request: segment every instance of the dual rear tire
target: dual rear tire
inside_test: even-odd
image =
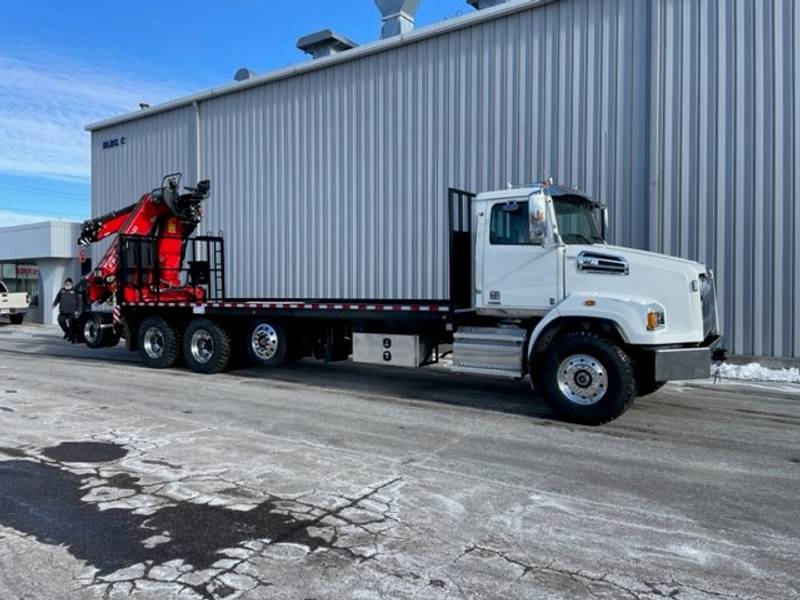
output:
[[[213,321],[203,318],[193,320],[183,333],[160,317],[149,317],[141,323],[139,329],[138,344],[140,355],[144,364],[151,368],[164,369],[172,367],[183,357],[188,367],[195,372],[210,374],[219,372],[225,369],[230,359],[231,350],[230,337],[226,331]]]
[[[138,345],[141,358],[147,367],[163,369],[173,367],[182,356],[191,371],[207,374],[219,373],[228,367],[234,350],[230,333],[218,323],[206,318],[199,318],[191,321],[183,333],[160,317],[149,317],[142,322],[139,328]],[[255,365],[267,367],[276,367],[287,361],[289,345],[285,329],[277,322],[258,321],[249,328],[246,335],[246,345],[248,356]]]
[[[95,349],[116,346],[120,340],[120,335],[113,327],[105,326],[100,316],[96,314],[90,313],[80,322],[81,329],[80,333],[85,344],[89,347]]]
[[[179,330],[160,317],[148,317],[140,325],[138,333],[138,346],[140,355],[143,362],[148,368],[165,369],[174,366],[181,356],[181,334]]]
[[[185,332],[183,340],[183,353],[187,366],[194,372],[206,374],[220,373],[228,366],[232,352],[230,335],[224,328],[212,320],[201,318],[191,322]]]

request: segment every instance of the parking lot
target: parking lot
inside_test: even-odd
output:
[[[558,422],[524,382],[495,381],[435,371],[392,371],[343,363],[324,365],[308,360],[274,371],[244,369],[205,378],[183,370],[149,371],[122,348],[94,351],[64,343],[51,328],[0,326],[0,598],[278,598],[282,599],[605,598],[800,598],[800,387],[730,384],[673,384],[636,404],[622,419],[597,429]]]

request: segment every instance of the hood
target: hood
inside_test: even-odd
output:
[[[565,297],[576,294],[613,298],[642,307],[643,315],[647,306],[657,304],[664,308],[666,315],[666,328],[652,334],[654,343],[671,343],[703,340],[704,336],[699,277],[708,271],[705,266],[697,262],[657,253],[617,246],[584,244],[566,246],[565,275]]]
[[[676,265],[682,265],[696,270],[698,275],[707,271],[706,265],[698,262],[670,255],[643,250],[611,245],[592,245],[580,246],[581,250],[591,251],[595,251],[599,253],[607,253],[625,257],[629,260],[640,260],[656,263],[663,261]],[[569,250],[568,246],[568,255],[573,255]]]

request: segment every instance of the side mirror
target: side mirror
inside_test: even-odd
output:
[[[537,194],[532,194],[529,198],[528,207],[529,205],[529,235],[531,243],[541,245],[545,245],[547,236],[547,204],[545,195],[541,193]]]

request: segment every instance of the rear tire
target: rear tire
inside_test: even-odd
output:
[[[545,352],[538,373],[536,386],[542,393],[547,404],[559,417],[572,422],[590,425],[599,425],[617,418],[629,408],[636,396],[636,380],[631,359],[621,348],[602,336],[592,332],[582,331],[566,334],[556,339]]]
[[[282,325],[273,321],[265,321],[261,320],[254,323],[248,330],[246,341],[247,351],[251,361],[256,365],[271,368],[277,367],[287,362],[289,348],[287,332]]]
[[[22,324],[24,319],[24,314],[13,314],[8,316],[11,324],[18,325]]]
[[[82,322],[80,330],[85,344],[90,348],[97,349],[103,347],[104,343],[104,331],[101,326],[101,320],[95,315],[89,314]]]
[[[231,356],[231,339],[227,331],[218,324],[208,319],[202,318],[191,322],[187,328],[184,336],[183,345],[184,357],[188,367],[196,373],[210,374],[221,372],[228,366]]]
[[[143,362],[147,367],[160,369],[169,368],[175,365],[180,356],[180,332],[160,317],[149,317],[141,323],[139,329],[138,342],[139,352]]]

